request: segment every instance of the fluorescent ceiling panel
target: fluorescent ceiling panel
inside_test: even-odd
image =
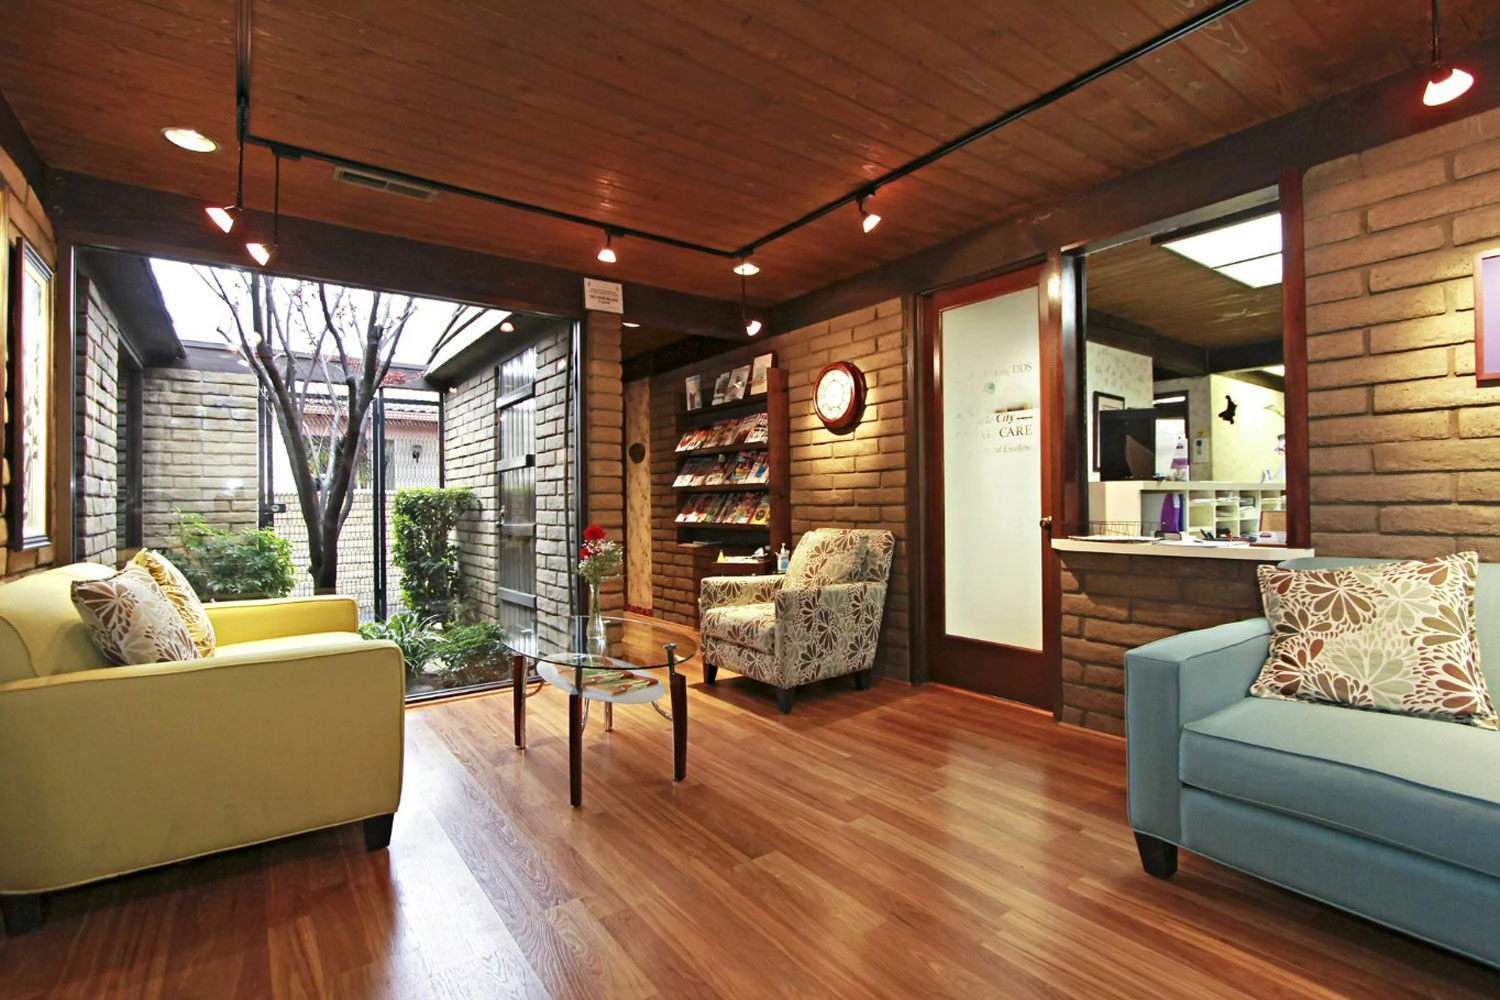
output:
[[[1232,224],[1163,243],[1164,247],[1207,267],[1218,269],[1226,265],[1267,256],[1281,252],[1281,221],[1279,213],[1272,214]]]
[[[1217,267],[1213,270],[1252,288],[1259,288],[1279,284],[1282,279],[1282,257],[1279,252],[1267,256]]]

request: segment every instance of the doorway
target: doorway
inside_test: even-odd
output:
[[[496,409],[499,554],[498,622],[515,632],[532,631],[536,626],[537,593],[537,528],[536,463],[537,441],[535,395],[537,351],[533,345],[501,362],[498,367]]]
[[[924,446],[927,488],[925,601],[927,667],[929,679],[1055,711],[1058,703],[1057,624],[1059,596],[1049,533],[1065,447],[1060,431],[1063,344],[1058,271],[1050,265],[1033,267],[926,296],[922,312],[922,379],[927,408]]]

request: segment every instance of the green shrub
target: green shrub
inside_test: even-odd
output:
[[[464,514],[477,506],[472,491],[464,488],[399,489],[392,501],[392,520],[394,532],[393,560],[402,571],[402,602],[418,614],[447,622],[457,617],[462,606],[464,589],[458,566],[458,548],[450,539],[452,531]]]
[[[407,671],[414,675],[420,674],[423,668],[436,654],[443,636],[436,628],[436,619],[425,618],[409,610],[394,613],[385,621],[373,621],[362,624],[358,627],[360,635],[367,639],[379,639],[393,641],[400,648]]]
[[[445,686],[455,687],[498,680],[505,676],[505,662],[507,654],[505,643],[507,632],[503,626],[490,622],[475,623],[449,626],[443,633],[435,654],[443,666]]]
[[[270,529],[246,529],[236,532],[210,527],[201,515],[176,511],[179,519],[176,531],[175,560],[198,594],[205,599],[235,599],[283,597],[290,593],[295,581],[290,544]]]

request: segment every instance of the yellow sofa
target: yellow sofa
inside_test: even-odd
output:
[[[364,641],[357,635],[355,602],[342,596],[208,604],[218,646],[212,658],[138,666],[106,666],[70,600],[71,581],[104,577],[114,571],[98,564],[73,564],[0,585],[0,853],[0,901],[8,934],[20,933],[41,923],[41,894],[163,864],[360,820],[371,851],[387,845],[402,783],[404,670],[400,650],[392,643]]]

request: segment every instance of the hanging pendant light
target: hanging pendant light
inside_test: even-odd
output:
[[[207,215],[216,227],[227,235],[232,231],[242,211],[243,197],[243,179],[244,145],[242,134],[238,143],[237,181],[236,196],[234,203],[228,206],[210,206],[205,209]]]
[[[256,241],[247,242],[244,247],[250,256],[260,267],[265,267],[275,254],[279,240],[279,200],[280,154],[273,150],[274,165],[273,198],[273,216],[272,237],[270,242]]]
[[[1463,69],[1443,63],[1440,51],[1440,34],[1438,0],[1431,0],[1431,69],[1423,94],[1423,105],[1438,106],[1453,101],[1468,91],[1474,83],[1474,76]]]

